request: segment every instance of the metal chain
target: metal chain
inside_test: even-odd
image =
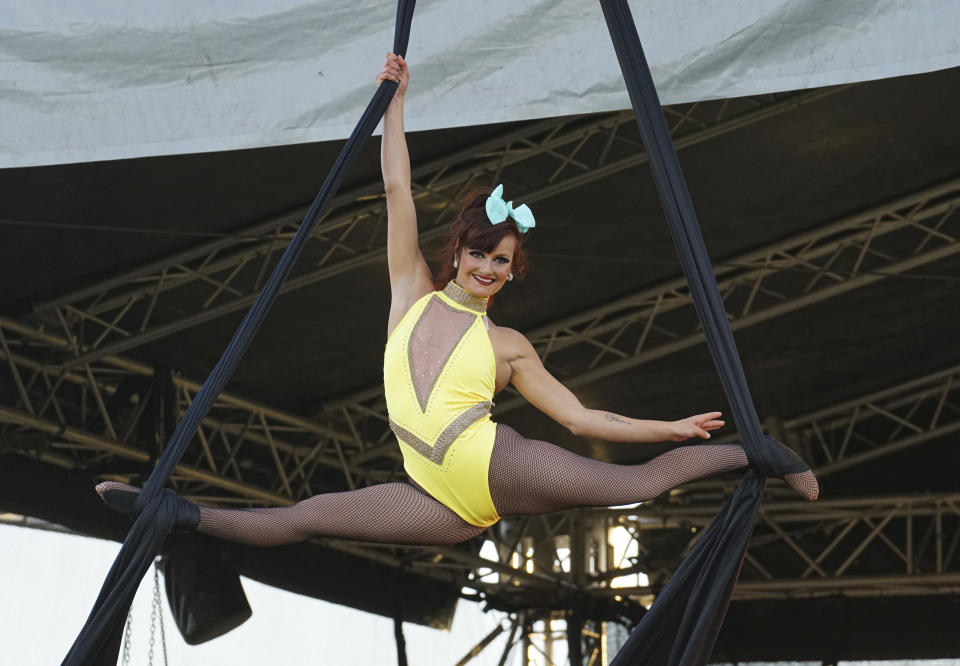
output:
[[[154,580],[152,606],[150,618],[151,623],[150,630],[148,661],[148,666],[153,666],[153,659],[155,644],[155,635],[157,626],[159,623],[160,637],[160,646],[162,651],[163,665],[168,666],[168,660],[165,630],[160,593],[158,562],[154,562]],[[129,666],[130,662],[132,629],[132,607],[128,612],[124,632],[124,637],[122,653],[122,666]]]
[[[166,642],[164,621],[160,594],[159,575],[159,567],[156,561],[154,567],[154,580],[153,603],[153,609],[150,617],[158,618],[160,634],[160,644],[162,652],[164,666],[168,666],[167,647]],[[151,665],[152,663],[152,649],[151,651]],[[153,631],[153,627],[151,627],[151,634]]]
[[[128,612],[124,632],[124,638],[122,654],[122,662],[123,666],[129,666],[130,662],[131,635],[132,633],[132,607]]]
[[[153,602],[151,611],[150,620],[151,621],[150,630],[148,660],[148,666],[153,666],[153,660],[155,641],[155,634],[157,614],[155,601]]]

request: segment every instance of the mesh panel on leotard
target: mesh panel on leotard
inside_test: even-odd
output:
[[[320,536],[337,537],[371,542],[416,545],[447,545],[467,540],[483,532],[485,528],[469,524],[449,509],[413,486],[405,483],[387,483],[345,492],[319,494],[287,507],[239,509],[225,509],[201,506],[198,532],[250,545],[271,546],[297,542]],[[107,489],[140,490],[131,486],[114,482],[106,482],[96,487],[101,496]]]
[[[427,305],[415,325],[410,336],[408,348],[408,360],[413,383],[421,411],[426,411],[430,395],[440,375],[463,336],[469,329],[476,317],[472,314],[456,309],[434,296]]]
[[[748,463],[740,445],[714,445],[706,444],[680,447],[670,450],[646,463],[637,465],[618,465],[586,458],[544,441],[526,439],[508,426],[498,423],[489,476],[491,496],[500,516],[543,513],[578,507],[611,506],[649,500],[680,484],[709,475],[737,469]]]

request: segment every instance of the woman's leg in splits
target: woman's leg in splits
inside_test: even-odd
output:
[[[469,524],[448,508],[408,483],[386,483],[350,491],[316,495],[291,506],[247,509],[225,509],[200,506],[196,531],[213,536],[251,545],[268,546],[297,542],[320,536],[336,537],[363,541],[412,545],[448,545],[469,539],[483,532],[485,528]],[[129,485],[108,481],[97,485],[97,491],[109,505],[120,510],[131,504],[131,494],[140,490]]]
[[[613,506],[649,500],[678,485],[706,476],[745,467],[749,463],[741,445],[701,444],[674,448],[644,464],[636,465],[618,465],[586,458],[544,441],[526,439],[508,426],[498,423],[495,443],[490,464],[489,485],[494,505],[501,516],[543,513],[578,507]],[[810,499],[816,496],[816,480],[809,471],[803,474],[789,475],[786,479],[795,490]]]
[[[741,446],[704,444],[677,447],[642,465],[617,465],[582,457],[547,442],[526,439],[509,427],[499,423],[489,471],[489,488],[499,515],[527,515],[578,507],[619,505],[652,499],[681,483],[746,466],[747,460]],[[187,527],[202,533],[247,544],[268,546],[302,541],[319,535],[375,542],[417,545],[446,545],[470,539],[486,529],[469,524],[451,510],[412,485],[404,483],[387,483],[346,492],[319,494],[288,507],[242,509],[198,508],[180,497],[184,515],[195,516]],[[105,481],[96,488],[107,504],[126,513],[139,489],[120,483]],[[815,499],[818,489],[816,479],[810,471],[784,476],[790,486],[808,499]]]

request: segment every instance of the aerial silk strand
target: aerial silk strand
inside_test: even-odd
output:
[[[192,402],[172,435],[137,501],[140,512],[106,578],[89,617],[63,662],[67,666],[85,666],[116,663],[126,614],[142,578],[158,553],[165,538],[173,527],[176,509],[173,497],[163,489],[203,419],[231,377],[264,320],[314,227],[368,138],[376,127],[398,88],[396,82],[386,81],[377,89],[315,198],[292,241],[283,254],[258,297],[247,313],[220,359]],[[415,0],[398,0],[393,52],[406,55]]]
[[[616,666],[700,666],[707,663],[730,600],[757,513],[766,475],[776,475],[765,463],[764,447],[770,446],[760,426],[706,248],[627,0],[600,0],[601,4],[630,97],[661,202],[705,337],[752,469],[712,523],[707,528],[612,662]]]

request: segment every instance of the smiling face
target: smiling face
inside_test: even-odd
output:
[[[487,298],[499,292],[508,279],[512,269],[514,255],[518,241],[514,234],[508,234],[489,252],[463,247],[458,254],[459,264],[456,277],[456,283],[479,298]]]
[[[441,263],[435,274],[434,289],[442,290],[452,281],[476,296],[488,299],[488,308],[492,303],[492,298],[503,286],[511,272],[516,280],[522,280],[529,269],[528,256],[525,248],[526,234],[522,234],[511,219],[492,225],[485,209],[485,203],[492,191],[490,187],[480,187],[466,196],[463,207],[450,227],[446,240],[435,256]]]

